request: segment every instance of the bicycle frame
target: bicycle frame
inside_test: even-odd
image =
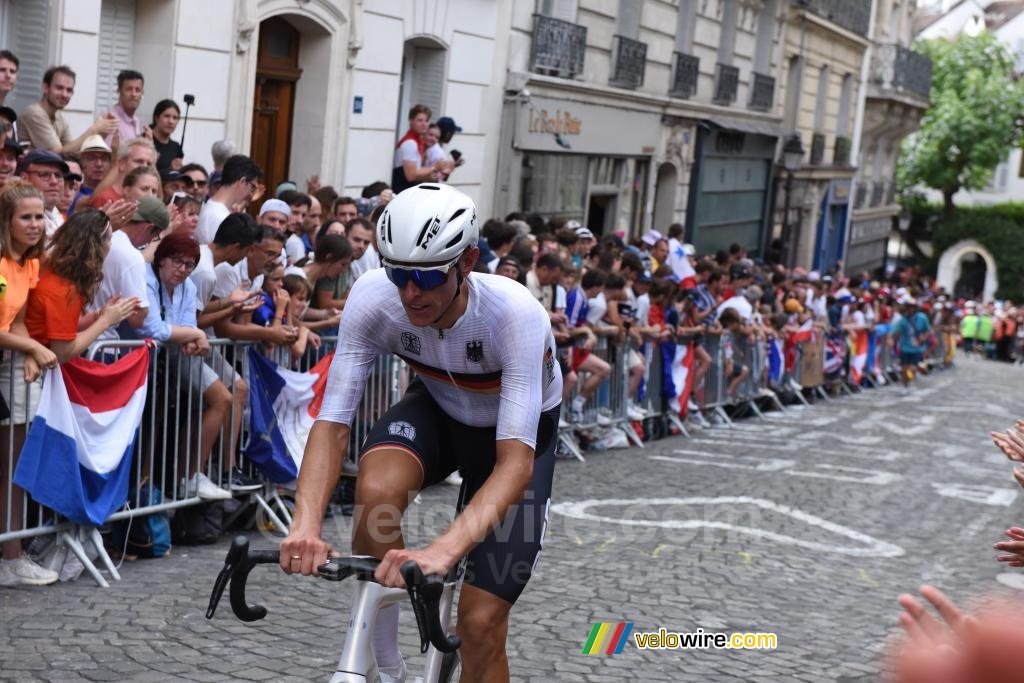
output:
[[[348,624],[349,629],[345,639],[341,656],[335,673],[329,683],[360,683],[378,681],[379,672],[372,646],[372,636],[380,608],[408,600],[408,594],[405,589],[387,588],[368,580],[358,579]],[[428,649],[422,676],[423,683],[433,683],[438,682],[444,655],[431,644]],[[441,625],[446,631],[450,624],[451,612],[457,581],[446,581],[440,602]]]

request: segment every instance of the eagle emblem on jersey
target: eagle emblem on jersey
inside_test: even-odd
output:
[[[420,355],[421,351],[421,342],[418,336],[410,332],[402,332],[400,338],[403,349],[407,352]]]
[[[416,438],[416,428],[408,422],[402,421],[394,421],[396,422],[391,422],[388,428],[389,434],[393,436],[399,436],[413,442]]]
[[[466,352],[467,358],[470,362],[479,363],[482,361],[484,355],[483,352],[483,343],[479,340],[474,340],[476,341],[467,342],[466,347]]]

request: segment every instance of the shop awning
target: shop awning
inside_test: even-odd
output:
[[[782,137],[785,132],[781,124],[771,121],[725,116],[716,116],[705,120],[705,122],[717,128],[773,137]]]

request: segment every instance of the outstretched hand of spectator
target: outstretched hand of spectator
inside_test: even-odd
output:
[[[394,198],[394,192],[391,188],[387,188],[381,192],[379,196],[379,205],[384,206]]]
[[[319,349],[321,345],[321,339],[319,335],[312,331],[308,331],[307,336],[307,341],[308,345],[315,349]]]
[[[1024,567],[1024,529],[1017,527],[1012,527],[1003,532],[1011,540],[998,542],[993,545],[995,550],[1008,553],[1009,554],[997,556],[997,561],[1006,563],[1012,567]]]
[[[117,119],[113,114],[109,112],[98,117],[91,127],[91,131],[104,137],[114,134],[118,129]]]
[[[314,174],[309,177],[306,182],[307,184],[307,194],[313,195],[321,189],[321,184],[320,179],[318,174]]]
[[[137,202],[123,199],[119,199],[107,205],[104,209],[113,229],[116,230],[123,228],[134,214],[138,206]]]
[[[138,297],[123,298],[119,295],[115,295],[109,299],[100,311],[100,318],[104,323],[107,328],[115,326],[132,315],[138,307],[140,302]]]
[[[257,202],[263,197],[266,192],[266,186],[262,183],[257,183],[255,188],[252,193],[250,201],[253,203]]]
[[[26,356],[26,360],[31,359],[37,367],[37,371],[33,378],[38,377],[38,370],[56,367],[58,360],[56,355],[50,348],[38,343],[34,343],[32,350]],[[26,373],[26,381],[33,381],[28,378],[28,366],[27,363],[25,367]]]
[[[26,356],[24,360],[23,367],[25,381],[29,383],[33,382],[40,377],[42,371],[40,367],[31,356]]]
[[[1024,435],[1024,420],[1019,419],[1015,421],[1015,425],[1009,429],[1004,433],[1000,432],[992,432],[990,435],[995,445],[1011,460],[1019,462],[1024,462]]]

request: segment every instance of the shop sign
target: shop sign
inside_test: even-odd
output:
[[[521,150],[628,156],[649,156],[656,150],[661,136],[661,119],[659,114],[557,99],[532,96],[528,101],[521,101],[513,147]]]

